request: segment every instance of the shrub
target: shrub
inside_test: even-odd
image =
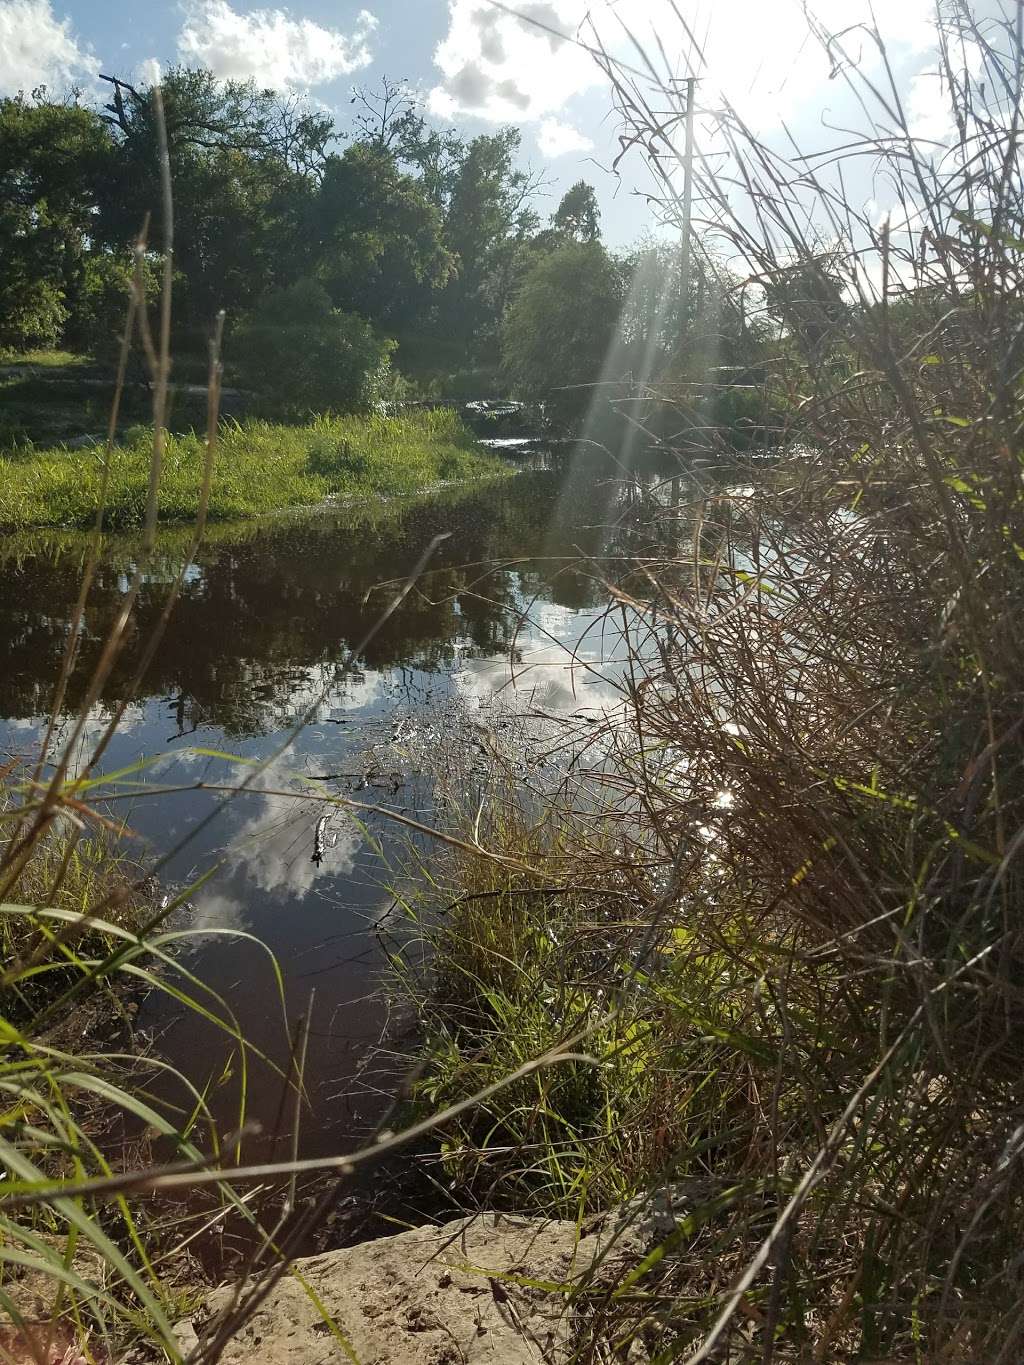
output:
[[[51,346],[58,340],[67,317],[62,291],[52,281],[32,278],[15,268],[7,275],[0,293],[0,346],[22,351],[33,346]]]
[[[377,335],[371,325],[357,316],[334,309],[325,291],[315,281],[303,280],[289,288],[267,294],[235,338],[236,365],[245,385],[253,389],[264,406],[284,416],[303,417],[319,411],[348,412],[367,411],[381,395],[385,383],[394,343]]]
[[[131,256],[103,252],[84,257],[76,291],[70,303],[70,315],[63,334],[64,341],[72,350],[107,356],[118,348],[124,329],[134,266]],[[157,268],[148,263],[146,286],[148,297],[156,297]]]

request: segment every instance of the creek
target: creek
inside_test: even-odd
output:
[[[434,813],[424,753],[481,744],[510,700],[555,715],[596,712],[616,702],[620,663],[600,622],[607,597],[589,562],[621,534],[627,499],[621,482],[584,470],[528,469],[513,477],[366,510],[282,517],[263,523],[215,527],[187,572],[179,601],[101,766],[110,776],[97,807],[125,825],[125,850],[142,866],[158,865],[161,884],[172,893],[211,873],[175,915],[186,966],[204,986],[211,1011],[233,1019],[249,1045],[279,1067],[286,1067],[295,1019],[310,1010],[305,1078],[309,1106],[300,1137],[303,1156],[336,1152],[358,1142],[391,1085],[393,1066],[376,1049],[391,1025],[378,924],[394,906],[394,865],[427,839],[388,818],[389,809],[429,826]],[[37,754],[87,550],[83,537],[55,532],[0,540],[0,759]],[[137,1021],[157,1052],[209,1095],[225,1131],[243,1116],[272,1131],[281,1094],[280,1075],[252,1055],[244,1068],[230,1036],[193,1012],[154,994]],[[122,654],[72,760],[84,765],[114,704],[125,698],[186,552],[188,532],[167,530],[148,566]],[[79,662],[68,689],[67,715],[72,716],[138,562],[139,542],[130,536],[109,538],[89,601]],[[376,808],[356,820],[310,797],[315,782]],[[391,615],[382,614],[425,550],[442,535],[425,571]]]

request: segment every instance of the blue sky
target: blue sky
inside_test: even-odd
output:
[[[351,87],[376,83],[382,75],[406,79],[420,90],[433,116],[475,134],[511,121],[522,127],[524,159],[551,181],[540,212],[553,210],[560,192],[580,176],[596,185],[607,238],[620,246],[655,225],[642,193],[648,183],[641,161],[627,159],[618,177],[612,171],[618,129],[608,90],[590,55],[550,31],[597,37],[622,60],[637,61],[634,36],[647,45],[660,41],[677,75],[699,71],[701,102],[710,109],[725,95],[769,139],[787,128],[802,142],[821,147],[833,135],[824,128],[863,120],[808,31],[800,0],[679,0],[693,39],[682,30],[671,0],[508,0],[532,25],[485,0],[300,0],[285,6],[236,0],[145,0],[142,5],[101,0],[0,0],[0,95],[44,84],[58,90],[74,83],[91,95],[98,70],[139,78],[175,62],[207,65],[222,76],[253,77],[263,84],[298,90],[348,120]],[[932,26],[933,0],[882,0],[877,9],[912,116],[923,130],[941,135],[948,124],[942,105]],[[822,0],[812,7],[828,28],[846,28],[868,17],[870,0]],[[868,74],[879,65],[872,46],[854,37],[852,41]],[[701,121],[700,138],[713,139],[713,122]],[[875,192],[867,179],[861,189],[866,200]]]

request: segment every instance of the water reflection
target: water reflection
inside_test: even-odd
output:
[[[200,726],[239,736],[272,732],[295,716],[309,697],[332,689],[334,706],[361,707],[373,675],[400,666],[433,672],[447,666],[458,641],[465,651],[492,654],[509,649],[524,601],[535,595],[575,610],[598,601],[596,586],[585,574],[544,558],[499,574],[483,574],[479,566],[510,556],[540,556],[569,547],[548,528],[556,475],[535,472],[469,494],[414,502],[359,528],[325,516],[226,533],[217,529],[192,570],[147,676],[147,692],[164,697],[179,734]],[[44,710],[63,646],[86,552],[81,538],[38,537],[0,543],[4,589],[0,603],[0,644],[6,664],[0,682],[0,715],[18,719]],[[81,665],[73,681],[68,705],[75,706],[108,626],[123,597],[137,547],[115,541],[99,570],[85,626]],[[136,667],[139,650],[150,635],[181,562],[169,548],[145,581],[130,628],[130,638],[105,694],[110,702],[121,698]],[[387,598],[376,585],[409,573],[432,536],[447,533],[429,577],[372,639],[356,671],[342,672],[345,645],[366,635]],[[573,507],[582,555],[599,549],[612,492],[610,486],[591,487],[587,505]]]
[[[313,1110],[302,1144],[311,1155],[357,1140],[364,1113],[350,1084],[363,1049],[386,1026],[387,1010],[375,972],[381,961],[373,926],[393,901],[387,862],[414,837],[372,810],[359,822],[337,813],[321,861],[313,859],[323,802],[307,799],[315,784],[429,822],[432,794],[415,756],[421,744],[441,743],[454,708],[484,716],[514,698],[543,714],[609,708],[616,704],[620,641],[598,627],[605,592],[586,564],[622,531],[618,486],[593,476],[567,483],[553,472],[533,471],[505,481],[392,507],[363,520],[324,516],[214,531],[188,575],[165,636],[104,760],[108,773],[156,757],[144,781],[176,792],[152,796],[136,774],[117,780],[112,807],[127,822],[132,851],[143,861],[164,858],[163,880],[184,886],[213,868],[180,924],[195,934],[188,966],[228,1003],[248,1041],[280,1062],[288,1055],[287,1027],[266,951],[231,934],[250,933],[269,947],[282,967],[286,1008],[292,1017],[306,1010],[316,990],[307,1079]],[[30,753],[39,741],[86,553],[82,538],[45,535],[0,543],[0,652],[0,753]],[[140,1022],[157,1036],[160,1051],[201,1087],[215,1076],[214,1104],[227,1127],[238,1118],[240,1075],[224,1073],[225,1036],[189,1011],[153,1006]],[[145,579],[127,642],[101,704],[91,712],[76,762],[87,757],[115,703],[123,699],[179,569],[187,537],[170,533]],[[139,548],[128,539],[111,541],[97,575],[67,704],[76,708],[110,623],[121,605]],[[349,650],[370,631],[391,595],[434,536],[447,534],[427,574],[354,661]],[[270,1074],[248,1077],[250,1114],[272,1123],[280,1083]],[[313,718],[286,754],[278,753],[287,730],[305,713]],[[252,777],[254,762],[264,765],[249,791],[226,804],[223,790]]]

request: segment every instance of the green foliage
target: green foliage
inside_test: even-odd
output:
[[[695,959],[687,936],[668,927],[656,937],[632,910],[620,854],[599,813],[589,821],[570,795],[555,796],[545,817],[528,818],[512,777],[499,760],[490,766],[481,813],[461,806],[459,781],[442,786],[457,829],[472,833],[487,854],[460,852],[449,859],[442,878],[434,866],[429,904],[408,905],[417,944],[421,933],[429,945],[430,976],[428,988],[407,968],[408,946],[392,958],[399,978],[421,1007],[426,1065],[415,1095],[429,1112],[463,1101],[583,1033],[572,1061],[522,1076],[444,1127],[439,1153],[446,1178],[489,1205],[571,1218],[620,1206],[663,1178],[683,1179],[701,1172],[700,1147],[710,1127],[740,1140],[748,1130],[733,1073],[736,1046],[770,1064],[773,1054],[761,1039],[746,993],[724,953]],[[643,942],[649,955],[625,990]],[[674,1086],[672,1076],[704,1079]]]
[[[135,263],[128,253],[95,251],[83,257],[68,320],[64,330],[65,342],[77,350],[99,356],[109,356],[118,348],[124,331]],[[150,298],[156,293],[155,268],[151,262],[145,262],[144,279]]]
[[[332,120],[295,100],[256,87],[253,82],[220,81],[208,70],[174,68],[164,73],[161,83],[172,172],[176,234],[175,263],[182,278],[175,295],[177,324],[208,329],[220,309],[236,314],[274,287],[292,282],[306,266],[302,228],[333,130]],[[112,98],[105,115],[114,151],[110,171],[99,188],[98,241],[116,250],[136,239],[141,211],[151,212],[150,244],[159,248],[163,233],[154,89],[123,83],[112,84]]]
[[[565,193],[551,219],[553,229],[559,234],[580,242],[594,242],[600,237],[600,212],[594,190],[587,182],[579,180]]]
[[[0,364],[17,371],[34,369],[57,370],[73,370],[89,363],[89,357],[64,350],[48,348],[24,350],[0,350]]]
[[[220,81],[209,70],[180,68],[165,71],[161,81],[175,208],[175,349],[200,351],[220,310],[237,320],[264,298],[305,278],[318,278],[336,307],[372,321],[393,337],[424,336],[451,352],[439,366],[416,366],[417,374],[497,361],[497,326],[526,261],[522,249],[538,223],[529,203],[536,181],[519,166],[520,133],[510,127],[471,139],[430,127],[406,88],[386,82],[382,97],[362,92],[364,113],[356,119],[361,136],[339,156],[329,148],[336,135],[333,120],[298,97],[282,96],[244,81]],[[110,99],[97,110],[40,97],[0,101],[0,347],[67,346],[105,352],[120,326],[121,280],[128,254],[147,215],[151,267],[158,268],[163,232],[155,89],[107,77]]]
[[[272,512],[281,508],[321,503],[326,498],[361,499],[409,494],[441,482],[500,476],[506,469],[499,461],[479,453],[472,438],[452,411],[440,410],[390,417],[321,417],[306,426],[283,426],[261,421],[222,425],[210,509],[210,519],[230,520]],[[103,450],[29,449],[0,460],[0,527],[87,526],[94,520],[103,457]],[[142,524],[147,494],[152,434],[142,427],[127,434],[127,443],[114,449],[111,457],[106,521],[110,527],[130,527]],[[170,436],[167,441],[160,501],[160,518],[171,523],[196,516],[205,442],[196,435]]]
[[[437,318],[440,334],[459,340],[466,355],[472,353],[489,362],[496,357],[499,324],[517,277],[517,266],[523,243],[536,228],[537,219],[529,204],[534,181],[516,165],[522,137],[517,129],[503,128],[495,134],[476,136],[450,164],[442,192],[446,240],[456,260],[456,270],[437,308]]]
[[[615,338],[622,298],[621,276],[602,246],[598,242],[582,243],[567,243],[538,259],[527,274],[505,320],[502,344],[504,365],[517,390],[527,397],[551,400],[563,412],[578,413],[585,409],[592,395],[586,387],[600,380],[602,367]],[[570,392],[555,392],[569,387]]]
[[[190,1217],[167,1219],[153,1200],[121,1197],[105,1204],[73,1188],[82,1182],[115,1174],[114,1134],[141,1133],[140,1152],[158,1141],[173,1158],[194,1162],[219,1140],[205,1092],[157,1057],[144,1058],[133,1036],[132,1019],[144,994],[152,993],[208,1022],[223,1036],[239,1066],[247,1066],[249,1054],[265,1060],[242,1036],[225,1001],[196,978],[177,950],[190,934],[163,926],[176,901],[160,906],[137,889],[141,871],[124,859],[109,821],[95,818],[80,799],[75,803],[89,821],[16,817],[38,797],[38,789],[8,763],[0,776],[0,946],[5,980],[0,1025],[0,1156],[6,1195],[30,1195],[26,1207],[0,1211],[0,1301],[5,1319],[5,1352],[17,1359],[124,1359],[143,1343],[176,1361],[181,1358],[172,1325],[195,1304],[195,1293],[179,1286],[185,1248]],[[225,1184],[216,1198],[251,1223],[246,1207]],[[284,1017],[279,973],[272,959],[268,984]],[[59,1196],[40,1194],[57,1182],[70,1191]],[[155,1077],[169,1103],[149,1094]]]
[[[322,286],[309,279],[266,296],[234,339],[235,363],[244,381],[267,409],[284,415],[302,417],[318,411],[367,412],[382,392],[394,343],[377,336],[371,325],[359,317],[336,310]]]
[[[59,103],[20,96],[0,101],[0,346],[20,348],[54,344],[60,339],[69,313],[67,296],[73,287],[93,221],[96,186],[107,166],[108,139],[96,114],[74,103]]]
[[[14,252],[0,250],[0,266],[5,273],[0,302],[0,344],[14,348],[55,345],[62,333],[69,312],[63,305],[63,292],[58,282],[32,275],[24,260],[14,259]],[[0,221],[0,233],[4,233],[7,224]]]
[[[335,305],[389,327],[409,321],[447,281],[452,269],[452,258],[444,243],[441,215],[412,177],[400,172],[393,158],[379,146],[362,143],[350,147],[342,157],[329,157],[311,213],[313,230],[318,244],[317,274]]]

